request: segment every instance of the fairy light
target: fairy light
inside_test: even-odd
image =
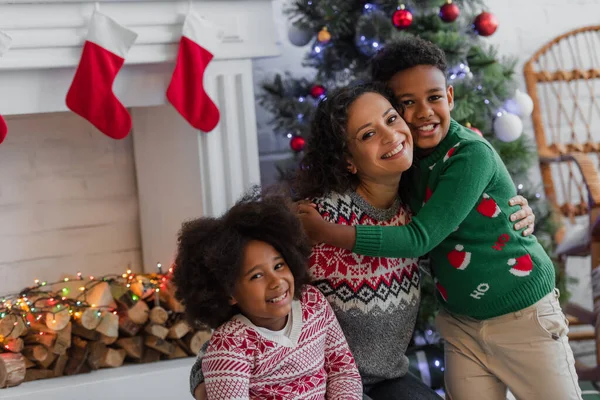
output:
[[[92,289],[99,282],[108,282],[110,286],[115,285],[130,288],[135,281],[141,284],[144,292],[153,291],[158,302],[160,290],[165,288],[168,278],[163,272],[161,263],[155,264],[159,273],[145,274],[136,274],[128,267],[123,274],[109,275],[99,277],[89,276],[89,280],[96,282],[88,284],[81,283],[77,288],[78,298],[69,298],[68,294],[75,289],[60,285],[59,284],[76,280],[84,281],[84,277],[81,272],[77,272],[76,278],[72,277],[62,278],[55,282],[43,281],[35,279],[35,285],[21,292],[0,297],[0,320],[12,315],[18,319],[14,322],[10,321],[15,328],[20,324],[29,327],[35,321],[39,321],[46,317],[48,325],[58,324],[60,320],[58,313],[68,311],[69,318],[80,319],[85,309],[93,309],[94,317],[101,318],[105,312],[118,316],[118,311],[112,307],[86,303],[86,292]],[[129,290],[128,293],[134,302],[139,301],[140,297]],[[173,273],[173,265],[168,270],[169,275]],[[2,341],[0,337],[0,347]]]

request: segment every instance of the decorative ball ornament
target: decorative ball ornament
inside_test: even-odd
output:
[[[310,95],[315,99],[317,99],[324,95],[325,95],[326,91],[325,87],[317,84],[312,87],[310,91]]]
[[[515,114],[522,118],[530,116],[533,110],[534,106],[533,102],[531,98],[528,94],[521,91],[517,89],[514,97],[506,101],[504,107],[509,113]]]
[[[406,9],[404,5],[400,5],[398,9],[393,13],[392,18],[392,22],[394,26],[398,29],[406,29],[410,27],[412,23],[413,19],[413,15],[410,11]]]
[[[497,17],[493,14],[488,12],[483,12],[477,16],[474,20],[473,25],[477,33],[481,36],[489,36],[493,34],[497,29],[499,24]]]
[[[481,131],[477,128],[472,126],[468,121],[465,126],[476,133],[477,134],[481,137],[483,137],[483,135]]]
[[[523,124],[521,120],[517,115],[507,112],[499,112],[493,123],[493,126],[496,137],[500,140],[504,142],[511,142],[518,139],[521,135],[523,130]]]
[[[305,46],[310,42],[314,35],[312,31],[300,28],[293,24],[288,28],[288,38],[291,43],[296,46],[301,47]]]
[[[290,146],[292,150],[296,152],[300,152],[304,150],[305,144],[305,140],[303,137],[299,136],[293,136],[290,141]]]
[[[460,10],[458,6],[451,1],[453,0],[447,0],[446,4],[443,5],[440,9],[439,15],[442,20],[443,21],[448,23],[453,22],[457,19],[460,14]]]
[[[328,30],[327,27],[323,27],[319,32],[317,36],[317,40],[322,44],[328,44],[331,39],[331,34]]]

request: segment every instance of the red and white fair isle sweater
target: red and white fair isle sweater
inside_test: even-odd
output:
[[[337,399],[362,400],[362,386],[361,379],[346,340],[330,306],[320,291],[310,286],[304,286],[300,301],[292,301],[291,328],[289,336],[270,334],[264,329],[258,329],[245,317],[238,315],[215,330],[202,360],[202,364],[208,399]]]

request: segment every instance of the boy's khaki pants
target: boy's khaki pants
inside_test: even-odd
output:
[[[556,289],[535,304],[520,311],[481,321],[453,315],[445,311],[441,311],[436,318],[436,326],[445,341],[445,380],[447,397],[453,400],[506,400],[507,387],[518,400],[561,400],[582,399],[575,370],[573,353],[568,343],[568,323],[560,307],[558,300],[558,290]]]

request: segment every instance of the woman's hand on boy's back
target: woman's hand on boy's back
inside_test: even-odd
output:
[[[515,230],[519,230],[527,226],[527,228],[522,232],[523,236],[527,236],[532,234],[534,230],[535,222],[535,216],[531,208],[528,204],[528,200],[522,196],[518,195],[509,200],[509,205],[512,206],[520,205],[522,209],[510,215],[510,221],[515,222],[514,227]]]

